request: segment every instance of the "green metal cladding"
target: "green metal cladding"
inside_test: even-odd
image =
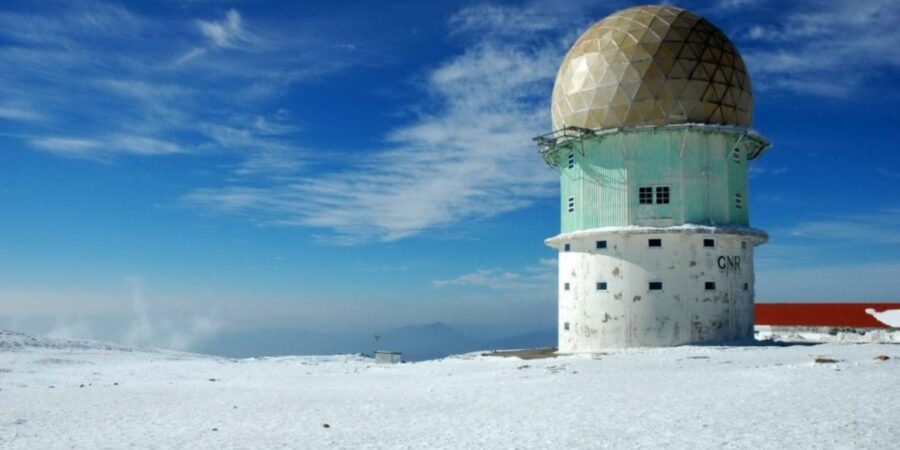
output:
[[[693,127],[660,127],[625,129],[597,135],[588,135],[560,143],[544,158],[559,168],[561,177],[561,228],[563,233],[600,227],[633,225],[666,227],[688,224],[749,226],[748,193],[748,160],[757,157],[768,144],[761,138],[744,130],[697,126]],[[639,187],[669,187],[669,204],[639,204]],[[573,165],[569,167],[570,154],[574,157]],[[574,200],[574,207],[570,209],[570,199]]]

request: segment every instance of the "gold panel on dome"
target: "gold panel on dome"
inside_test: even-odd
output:
[[[627,126],[702,123],[750,127],[752,123],[753,101],[749,79],[743,61],[732,43],[720,30],[706,20],[690,12],[670,6],[641,6],[620,11],[596,23],[579,38],[566,55],[557,74],[552,96],[552,119],[555,130],[570,126],[594,129],[613,128]]]

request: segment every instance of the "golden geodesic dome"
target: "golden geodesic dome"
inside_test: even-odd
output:
[[[632,126],[695,123],[730,125],[750,127],[752,123],[753,101],[749,76],[737,49],[721,31],[708,21],[688,11],[669,6],[639,6],[619,11],[596,23],[579,38],[566,55],[557,74],[552,96],[552,118],[554,131],[569,126],[598,129]]]

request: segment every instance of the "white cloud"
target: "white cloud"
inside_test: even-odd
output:
[[[114,151],[139,155],[167,155],[180,153],[184,153],[186,150],[176,143],[148,137],[128,135],[119,135],[109,141],[110,148]]]
[[[196,94],[196,90],[190,87],[174,84],[156,83],[143,80],[113,79],[110,79],[99,82],[101,86],[106,88],[113,93],[138,100],[144,103],[156,103],[173,100],[180,100]]]
[[[143,282],[137,277],[129,276],[104,293],[80,291],[81,288],[69,287],[55,291],[42,290],[17,292],[6,289],[0,290],[0,328],[65,338],[102,340],[144,346],[183,350],[196,349],[198,345],[212,338],[223,329],[226,322],[223,318],[208,313],[210,305],[163,298],[148,294]]]
[[[176,59],[175,64],[181,65],[205,55],[212,49],[248,50],[261,44],[261,39],[255,34],[244,28],[242,17],[236,9],[229,9],[222,20],[218,21],[197,20],[197,28],[206,40],[206,45],[193,47]]]
[[[792,11],[780,16],[766,15],[767,23],[751,26],[746,34],[748,43],[743,53],[756,85],[763,90],[783,90],[829,97],[847,97],[867,86],[863,82],[879,71],[900,69],[900,49],[895,43],[900,41],[900,29],[896,25],[900,20],[900,11],[893,0],[842,0],[831,2],[804,2],[793,5]]]
[[[744,8],[751,6],[754,6],[760,3],[761,0],[719,0],[717,4],[718,8],[726,10],[730,10]]]
[[[602,6],[591,0],[571,0],[562,2],[553,0],[533,0],[512,6],[488,3],[478,4],[461,9],[448,20],[453,35],[470,34],[481,40],[488,38],[499,40],[511,38],[521,40],[544,39],[548,36],[559,37],[561,29],[565,41],[570,45],[576,37],[570,33],[579,33],[591,23],[601,19],[605,15],[627,6],[626,2],[616,0],[603,2]]]
[[[37,138],[30,140],[30,144],[35,148],[62,156],[86,159],[104,159],[114,154],[129,154],[146,156],[155,155],[170,155],[187,151],[177,144],[167,141],[143,136],[131,135],[115,135],[107,137],[99,138],[53,137]]]
[[[202,34],[216,46],[226,48],[236,48],[245,43],[250,42],[250,36],[242,27],[242,20],[238,11],[231,9],[226,14],[225,18],[220,21],[198,21],[198,27]]]
[[[181,65],[186,63],[192,60],[205,54],[208,50],[204,47],[193,47],[188,51],[180,56],[175,60],[175,65]]]
[[[0,12],[0,38],[7,42],[0,50],[0,117],[35,127],[17,133],[33,148],[63,156],[109,161],[119,154],[162,155],[185,152],[226,153],[242,161],[227,164],[241,174],[299,171],[304,150],[287,142],[295,127],[287,124],[288,113],[271,101],[297,83],[317,79],[354,64],[367,64],[374,55],[343,47],[346,43],[333,44],[331,32],[311,22],[287,24],[279,20],[248,24],[238,10],[229,10],[218,20],[198,20],[192,17],[162,20],[133,13],[124,7],[89,1],[41,5],[37,12],[17,11]],[[224,130],[236,131],[226,139]]]
[[[866,242],[876,244],[900,244],[900,209],[888,209],[869,213],[851,215],[840,217],[830,217],[820,220],[802,222],[789,229],[788,233],[793,236],[803,238],[845,241]]]
[[[137,278],[129,277],[125,280],[129,287],[133,318],[129,324],[124,328],[120,341],[132,345],[149,346],[180,350],[187,350],[193,348],[199,343],[209,339],[221,330],[224,324],[209,317],[195,317],[186,321],[183,320],[176,322],[153,317],[149,314],[141,283]]]
[[[64,137],[48,137],[31,140],[31,144],[36,148],[50,152],[63,155],[75,156],[84,155],[102,147],[102,143],[98,140]]]
[[[518,271],[509,271],[495,268],[491,269],[482,269],[450,279],[432,281],[433,286],[440,288],[455,286],[467,286],[484,287],[494,290],[529,290],[540,289],[553,291],[557,277],[557,259],[541,259],[539,263],[524,268]]]
[[[391,131],[387,136],[388,147],[360,152],[335,171],[313,174],[263,186],[234,185],[222,188],[199,189],[184,197],[187,203],[215,211],[252,217],[263,223],[328,229],[330,242],[349,243],[371,240],[391,241],[465,221],[478,220],[528,206],[535,201],[555,194],[556,174],[547,168],[535,152],[531,138],[550,127],[546,99],[564,46],[556,42],[527,47],[520,42],[486,38],[428,73],[425,89],[437,106],[408,125]]]
[[[788,171],[788,167],[781,166],[771,167],[758,162],[755,162],[749,166],[748,171],[748,176],[751,178],[755,178],[761,176],[773,176],[780,175]]]
[[[42,119],[42,115],[32,110],[32,109],[18,106],[6,105],[0,105],[0,119],[4,119],[28,121],[32,121]]]
[[[558,20],[562,15],[540,10],[533,6],[520,8],[491,4],[482,4],[466,8],[453,15],[448,22],[455,33],[475,33],[505,35],[525,33],[532,33],[552,30],[559,25]]]
[[[95,39],[109,38],[120,36],[133,36],[145,29],[145,23],[123,7],[90,0],[71,2],[77,4],[61,8],[48,2],[45,6],[49,9],[49,13],[39,14],[0,12],[0,26],[2,33],[16,41],[32,44],[68,46],[72,44],[80,37],[89,36]]]

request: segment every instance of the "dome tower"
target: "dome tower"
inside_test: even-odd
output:
[[[640,6],[617,12],[591,26],[572,46],[559,68],[552,94],[553,133],[536,138],[545,161],[561,173],[561,233],[545,242],[559,251],[559,351],[578,352],[621,347],[656,346],[751,338],[753,331],[753,249],[767,240],[766,233],[749,227],[747,163],[760,156],[770,143],[751,130],[753,101],[750,79],[740,55],[728,38],[710,22],[687,11],[669,6]]]

